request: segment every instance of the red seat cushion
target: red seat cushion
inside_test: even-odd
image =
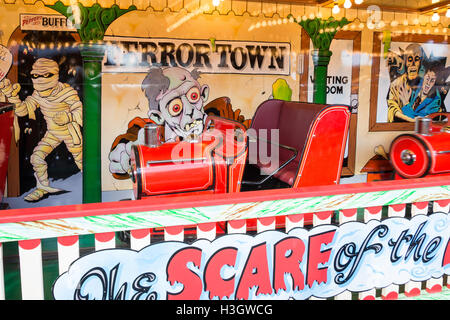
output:
[[[251,128],[259,132],[262,128],[267,130],[267,138],[270,140],[271,135],[269,130],[278,129],[279,144],[291,147],[297,149],[297,154],[296,158],[274,175],[275,177],[290,185],[294,183],[297,175],[299,163],[302,157],[302,153],[312,124],[318,115],[326,106],[323,105],[299,102],[290,102],[278,100],[269,100],[262,103],[258,108],[252,120]],[[278,152],[279,156],[278,162],[263,165],[259,158],[260,155],[258,151],[258,160],[257,165],[265,174],[269,174],[274,171],[293,156],[293,152],[284,148],[279,146]],[[270,159],[270,150],[275,146],[268,143],[266,149]]]
[[[299,164],[299,162],[295,161],[292,161],[279,171],[274,176],[280,180],[292,186],[295,181],[297,175]]]

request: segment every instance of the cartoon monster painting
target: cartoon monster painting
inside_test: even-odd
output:
[[[149,109],[147,118],[136,118],[130,121],[127,132],[117,137],[113,142],[109,156],[110,163],[109,170],[116,179],[129,179],[131,145],[144,142],[144,132],[143,128],[146,123],[151,122],[164,126],[165,142],[177,141],[185,139],[192,135],[199,135],[203,132],[204,122],[207,116],[203,109],[209,94],[209,85],[201,85],[198,81],[200,74],[195,70],[190,72],[185,69],[177,67],[169,67],[165,68],[153,67],[144,79],[141,86],[148,100]]]
[[[388,112],[388,122],[414,122],[416,117],[421,116],[425,116],[437,112],[445,112],[446,109],[444,101],[448,91],[449,84],[447,80],[449,73],[449,67],[445,67],[446,63],[446,57],[435,57],[431,54],[427,56],[421,45],[416,43],[411,43],[404,50],[400,48],[400,54],[389,52],[387,56],[387,62],[391,82],[387,96]]]
[[[83,105],[79,98],[77,91],[68,84],[59,81],[59,64],[52,59],[40,58],[34,62],[30,73],[33,85],[33,93],[21,101],[18,95],[21,88],[19,84],[12,84],[7,78],[0,82],[0,89],[10,102],[15,104],[15,115],[19,117],[27,116],[31,119],[36,119],[35,113],[38,107],[45,118],[47,130],[44,136],[35,147],[30,159],[36,181],[36,188],[23,198],[29,202],[37,202],[50,194],[54,194],[64,191],[50,186],[48,177],[46,157],[58,146],[64,142],[68,150],[72,155],[77,167],[82,171],[82,113]]]

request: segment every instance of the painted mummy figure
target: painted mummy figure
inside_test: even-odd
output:
[[[31,202],[39,201],[50,193],[56,193],[62,191],[49,186],[46,157],[59,145],[64,142],[68,150],[73,156],[75,162],[79,169],[82,170],[82,136],[81,132],[82,120],[82,104],[75,89],[68,84],[59,82],[59,65],[51,59],[40,58],[32,65],[31,76],[34,92],[23,101],[17,96],[20,89],[20,84],[11,84],[7,78],[0,83],[0,89],[10,102],[15,104],[15,115],[20,117],[27,116],[31,119],[36,119],[35,110],[39,107],[47,124],[47,132],[34,149],[30,159],[34,172],[37,184],[36,189],[25,196],[24,200]],[[16,128],[18,128],[16,120]]]

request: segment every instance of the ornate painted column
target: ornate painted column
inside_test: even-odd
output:
[[[80,49],[83,60],[84,78],[83,87],[84,91],[83,108],[83,203],[102,202],[101,167],[101,77],[102,63],[105,48],[102,42],[105,32],[109,25],[119,17],[127,12],[137,9],[134,5],[126,9],[120,9],[116,4],[109,8],[103,8],[97,3],[88,8],[78,2],[72,5],[65,6],[60,0],[53,5],[48,6],[67,17],[76,28],[82,41]]]
[[[312,57],[314,65],[314,87],[313,100],[315,103],[326,104],[327,72],[328,66],[332,53],[330,47],[332,41],[337,31],[339,31],[342,27],[351,22],[344,17],[340,20],[336,20],[334,17],[330,17],[326,20],[317,18],[298,21],[291,16],[287,18],[292,19],[302,27],[303,27],[311,39],[313,44]]]

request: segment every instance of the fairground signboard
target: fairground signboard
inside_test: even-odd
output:
[[[62,15],[48,14],[20,14],[20,29],[24,31],[28,30],[35,31],[76,31],[76,29],[72,23],[69,19]]]
[[[169,67],[180,67],[188,69],[196,69],[203,73],[225,73],[279,75],[290,75],[291,44],[287,43],[258,42],[246,41],[217,40],[213,39],[206,40],[186,39],[151,38],[135,38],[106,36],[104,40],[106,44],[106,55],[102,71],[107,72],[119,73],[128,72],[147,73],[151,66]]]
[[[242,234],[225,235],[212,241],[198,240],[191,245],[180,242],[163,242],[148,246],[138,252],[127,249],[106,249],[83,257],[74,262],[68,270],[57,279],[53,287],[54,299],[292,299],[306,299],[312,296],[323,298],[334,296],[346,290],[355,292],[384,287],[390,284],[403,284],[411,280],[422,281],[450,273],[450,251],[449,240],[450,214],[436,213],[429,216],[423,215],[414,216],[411,220],[396,217],[380,221],[372,220],[367,223],[348,222],[338,226],[322,225],[309,230],[298,228],[291,230],[288,234],[278,231],[265,231],[254,236]]]

